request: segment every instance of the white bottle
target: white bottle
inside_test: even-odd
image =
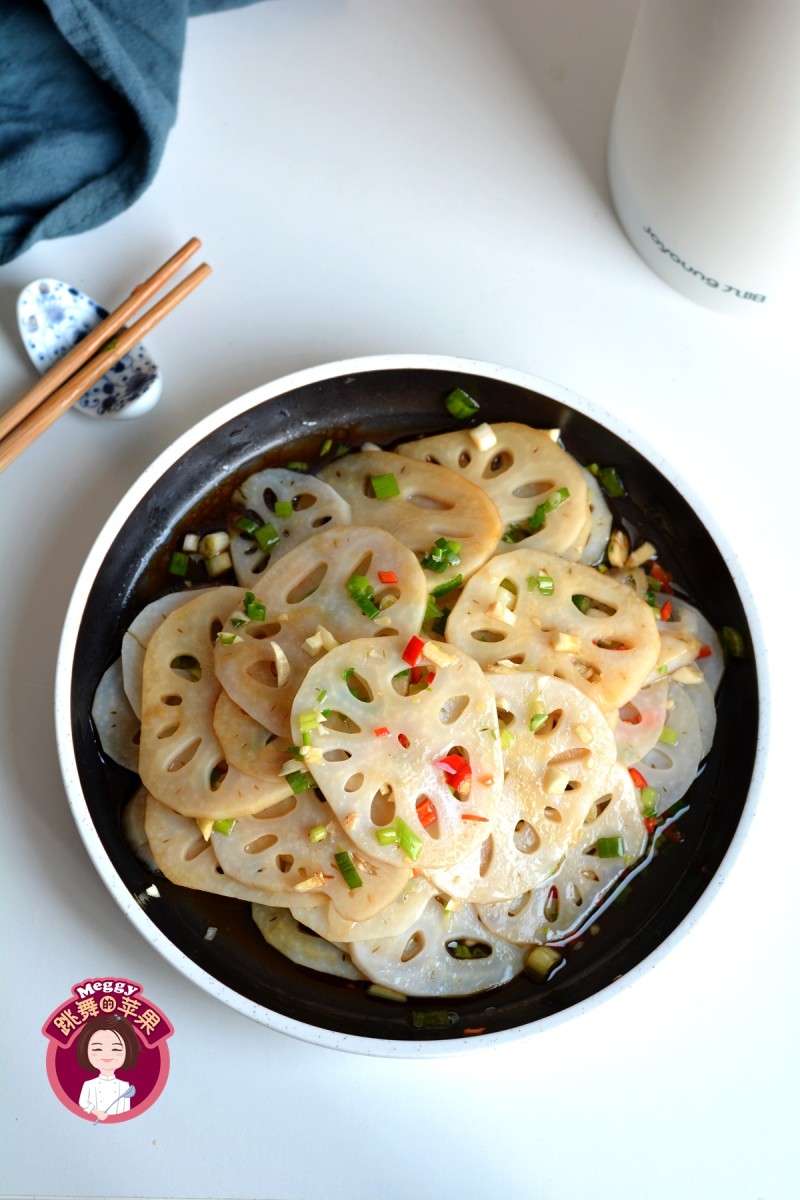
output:
[[[609,183],[621,225],[645,261],[672,286],[695,301],[722,312],[751,315],[787,304],[790,282],[799,287],[800,251],[800,0],[643,0],[619,89],[609,140]]]

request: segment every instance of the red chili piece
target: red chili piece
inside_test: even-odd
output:
[[[378,577],[381,583],[386,584],[398,584],[398,578],[393,571],[377,571]]]
[[[661,608],[660,615],[661,621],[669,621],[672,616],[672,606],[671,601],[667,600]]]
[[[671,581],[671,575],[662,567],[656,562],[654,562],[650,571],[651,576],[659,582],[662,586],[662,591],[667,594],[672,594]]]
[[[427,828],[438,820],[436,810],[429,797],[424,796],[417,802],[416,809],[418,817],[423,828]]]
[[[414,667],[421,656],[424,649],[424,643],[422,639],[416,636],[412,636],[405,648],[402,654],[402,659],[412,667]]]
[[[700,649],[696,658],[700,659],[708,657],[712,655],[712,650],[709,644],[704,644]]]
[[[374,732],[375,736],[380,737],[386,736],[390,733],[388,727],[384,726],[375,729]]]
[[[636,788],[642,789],[648,786],[647,782],[641,773],[634,767],[629,767],[629,774]]]
[[[471,778],[471,766],[460,754],[451,754],[435,762],[434,765],[444,771],[447,776],[447,782],[449,786],[458,792],[462,784]]]

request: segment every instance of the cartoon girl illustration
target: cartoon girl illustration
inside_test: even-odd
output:
[[[86,1071],[98,1071],[97,1076],[84,1082],[78,1102],[80,1107],[101,1122],[106,1120],[108,1116],[130,1111],[130,1097],[136,1090],[125,1081],[116,1077],[116,1070],[133,1067],[139,1055],[140,1045],[137,1035],[128,1021],[116,1015],[92,1017],[85,1024],[75,1042],[75,1049],[79,1066]]]

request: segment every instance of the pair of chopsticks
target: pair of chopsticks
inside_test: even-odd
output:
[[[123,327],[202,245],[198,238],[193,238],[151,276],[135,288],[129,297],[44,374],[10,409],[0,415],[0,472],[13,461],[109,370],[140,342],[145,335],[201,283],[212,271],[208,264],[201,264],[128,328]]]

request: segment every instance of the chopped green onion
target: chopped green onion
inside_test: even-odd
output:
[[[213,831],[229,837],[236,823],[236,818],[228,818],[226,819],[219,819],[214,821],[212,827]]]
[[[531,532],[537,532],[545,527],[547,516],[568,499],[570,494],[565,486],[554,491],[548,499],[537,506],[527,523]]]
[[[274,511],[276,516],[282,518],[288,518],[292,516],[294,512],[294,509],[291,501],[279,500],[275,500]]]
[[[396,844],[398,839],[397,830],[392,826],[375,830],[375,836],[378,844],[385,846],[386,845]]]
[[[503,728],[500,732],[500,737],[501,749],[504,751],[508,751],[515,741],[515,736],[508,728]]]
[[[304,461],[292,460],[286,464],[287,469],[299,471],[306,471],[308,468],[308,463]]]
[[[668,668],[667,664],[662,664],[657,667],[657,673],[663,676],[668,673]]]
[[[241,613],[233,613],[229,619],[230,623],[235,630],[247,624],[247,616]]]
[[[410,861],[416,861],[422,849],[422,841],[399,816],[394,823],[397,835],[397,843],[402,852],[407,856]]]
[[[249,534],[254,535],[260,527],[259,522],[245,515],[238,519],[236,523],[236,527],[243,532]]]
[[[448,1027],[456,1021],[456,1015],[445,1010],[413,1010],[410,1015],[411,1026],[416,1029],[427,1028],[443,1028]]]
[[[320,457],[323,457],[329,454],[333,446],[333,440],[329,437],[324,440],[320,449],[319,454]]]
[[[280,537],[272,524],[268,522],[257,528],[254,532],[254,537],[259,547],[263,552],[267,552],[280,542]]]
[[[366,990],[367,994],[376,997],[400,1003],[407,1003],[407,996],[399,992],[381,985],[375,984],[370,984]]]
[[[513,523],[502,535],[501,540],[506,543],[516,543],[522,540],[528,536],[528,531],[523,526],[518,523]]]
[[[460,560],[461,543],[441,537],[434,544],[429,552],[421,560],[422,568],[441,573],[451,566],[459,565]]]
[[[615,467],[611,466],[598,469],[598,476],[602,486],[608,495],[613,498],[619,498],[625,495],[625,488]]]
[[[673,728],[665,725],[659,735],[658,741],[670,745],[676,745],[678,738],[677,731]]]
[[[554,588],[554,582],[551,576],[545,573],[540,571],[537,577],[537,586],[540,594],[548,596],[553,594]]]
[[[265,606],[261,601],[257,600],[252,592],[246,592],[244,599],[244,610],[248,620],[257,621],[263,621],[266,616],[266,610]]]
[[[741,659],[746,657],[746,650],[744,638],[740,631],[733,627],[729,626],[725,626],[720,629],[719,634],[725,653],[731,657]]]
[[[479,404],[461,388],[456,388],[445,398],[445,405],[449,413],[458,420],[466,420],[473,416],[479,409]]]
[[[298,722],[301,732],[315,730],[319,723],[319,713],[315,710],[311,710],[299,714]]]
[[[301,741],[303,746],[311,746],[311,730],[302,730],[301,733]]]
[[[639,791],[639,800],[641,809],[644,815],[649,816],[655,816],[658,798],[658,790],[652,787],[646,786]]]
[[[374,589],[365,576],[355,574],[348,580],[347,587],[348,593],[363,613],[372,620],[382,611],[374,602]]]
[[[169,565],[169,573],[177,576],[184,577],[188,571],[189,555],[181,551],[172,552]]]
[[[237,634],[226,632],[218,632],[217,639],[222,645],[232,645],[240,643],[243,639]]]
[[[286,780],[289,784],[294,794],[298,794],[306,790],[310,789],[313,785],[311,778],[307,773],[300,771],[295,771],[286,775]]]
[[[326,826],[321,824],[313,827],[309,830],[308,836],[309,842],[313,844],[321,842],[327,838],[327,830]]]
[[[548,718],[549,714],[545,712],[546,713],[535,713],[530,717],[529,727],[532,732],[535,732],[544,725]]]
[[[430,594],[434,597],[441,597],[462,584],[462,575],[459,574],[450,580],[443,582],[432,589]]]
[[[426,603],[426,609],[423,618],[423,625],[428,624],[437,620],[443,615],[441,610],[438,606],[435,599],[432,594],[429,594]]]
[[[553,948],[545,945],[538,945],[528,955],[524,965],[524,970],[527,974],[538,982],[545,982],[553,972],[555,968],[563,962],[562,956]]]
[[[322,703],[325,699],[327,695],[327,690],[323,688],[319,690],[316,697],[317,703]]]
[[[342,677],[345,682],[355,673],[355,667],[352,666],[345,669],[342,673]]]
[[[611,837],[599,838],[596,843],[597,856],[600,858],[617,858],[624,857],[624,845],[622,837]]]
[[[577,594],[572,596],[572,601],[576,608],[584,614],[586,614],[591,606],[591,601],[590,597],[582,594]]]
[[[400,489],[395,476],[391,473],[371,476],[371,482],[375,498],[380,499],[384,499],[394,497],[400,495]]]
[[[358,873],[348,852],[344,850],[339,850],[334,856],[335,862],[345,882],[350,890],[354,890],[364,885]]]
[[[655,592],[661,592],[663,586],[662,581],[650,575],[645,575],[646,581],[651,589]]]

